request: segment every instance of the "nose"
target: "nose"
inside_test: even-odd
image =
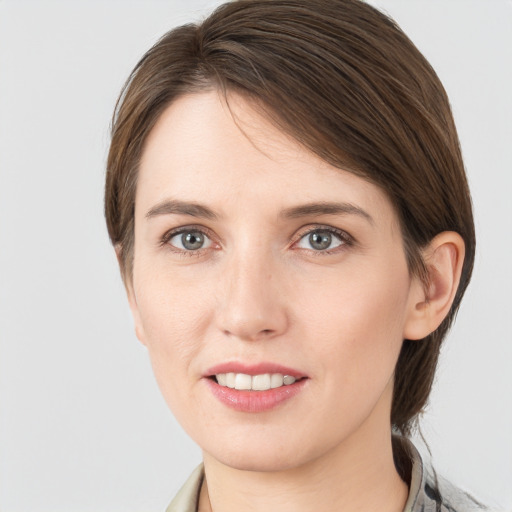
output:
[[[223,273],[221,291],[218,297],[217,323],[219,328],[225,335],[247,341],[254,341],[274,338],[284,333],[288,327],[288,319],[284,280],[270,254],[236,255],[227,262]]]

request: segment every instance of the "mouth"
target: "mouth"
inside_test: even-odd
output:
[[[220,386],[242,391],[265,391],[291,385],[306,377],[298,378],[288,375],[284,375],[280,373],[267,373],[252,375],[241,373],[227,372],[229,373],[220,373],[216,374],[211,377]]]
[[[267,363],[263,363],[256,365],[245,365],[237,363],[227,363],[211,368],[204,376],[213,395],[225,405],[238,411],[254,413],[268,411],[289,400],[303,390],[309,377],[296,370],[279,365]]]

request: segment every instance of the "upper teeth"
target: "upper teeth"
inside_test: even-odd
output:
[[[240,390],[247,390],[262,391],[287,385],[293,384],[296,380],[293,376],[278,374],[262,374],[253,376],[240,373],[223,373],[215,375],[215,376],[219,385]]]

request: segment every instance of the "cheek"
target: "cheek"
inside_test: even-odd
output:
[[[308,333],[307,337],[315,344],[315,351],[323,355],[318,359],[325,366],[326,374],[335,375],[348,384],[356,382],[363,387],[374,379],[387,381],[393,372],[402,343],[403,328],[407,311],[407,304],[409,281],[407,270],[387,273],[385,267],[376,267],[372,268],[352,268],[351,271],[330,279],[309,290],[304,296],[308,302],[301,309],[308,312],[303,327]],[[340,372],[332,372],[333,365],[344,370]]]
[[[172,390],[179,387],[184,378],[195,378],[197,369],[191,365],[204,346],[206,327],[211,320],[207,301],[211,294],[199,283],[182,282],[171,274],[155,267],[151,270],[139,274],[140,278],[134,281],[141,325],[156,378],[166,398],[174,394]]]
[[[312,293],[308,296],[307,319],[302,324],[302,333],[310,342],[309,351],[315,374],[320,377],[315,387],[318,396],[324,396],[325,400],[320,404],[322,417],[329,418],[329,431],[333,438],[354,431],[370,416],[377,405],[391,399],[391,382],[402,343],[403,322],[407,300],[408,278],[388,280],[382,274],[372,275],[367,272],[359,274],[355,272],[338,281],[331,280],[331,286],[324,286],[324,293]],[[387,423],[389,412],[386,408],[383,413],[383,424]]]

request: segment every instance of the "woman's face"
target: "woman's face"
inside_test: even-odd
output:
[[[272,470],[296,467],[354,443],[367,446],[389,432],[393,372],[414,303],[414,290],[420,285],[409,276],[397,218],[388,199],[378,187],[348,172],[334,168],[298,145],[254,111],[248,101],[234,94],[229,97],[232,114],[216,91],[181,97],[166,109],[148,138],[142,158],[136,198],[133,282],[127,285],[138,336],[147,347],[161,391],[178,420],[209,457],[241,469]]]

